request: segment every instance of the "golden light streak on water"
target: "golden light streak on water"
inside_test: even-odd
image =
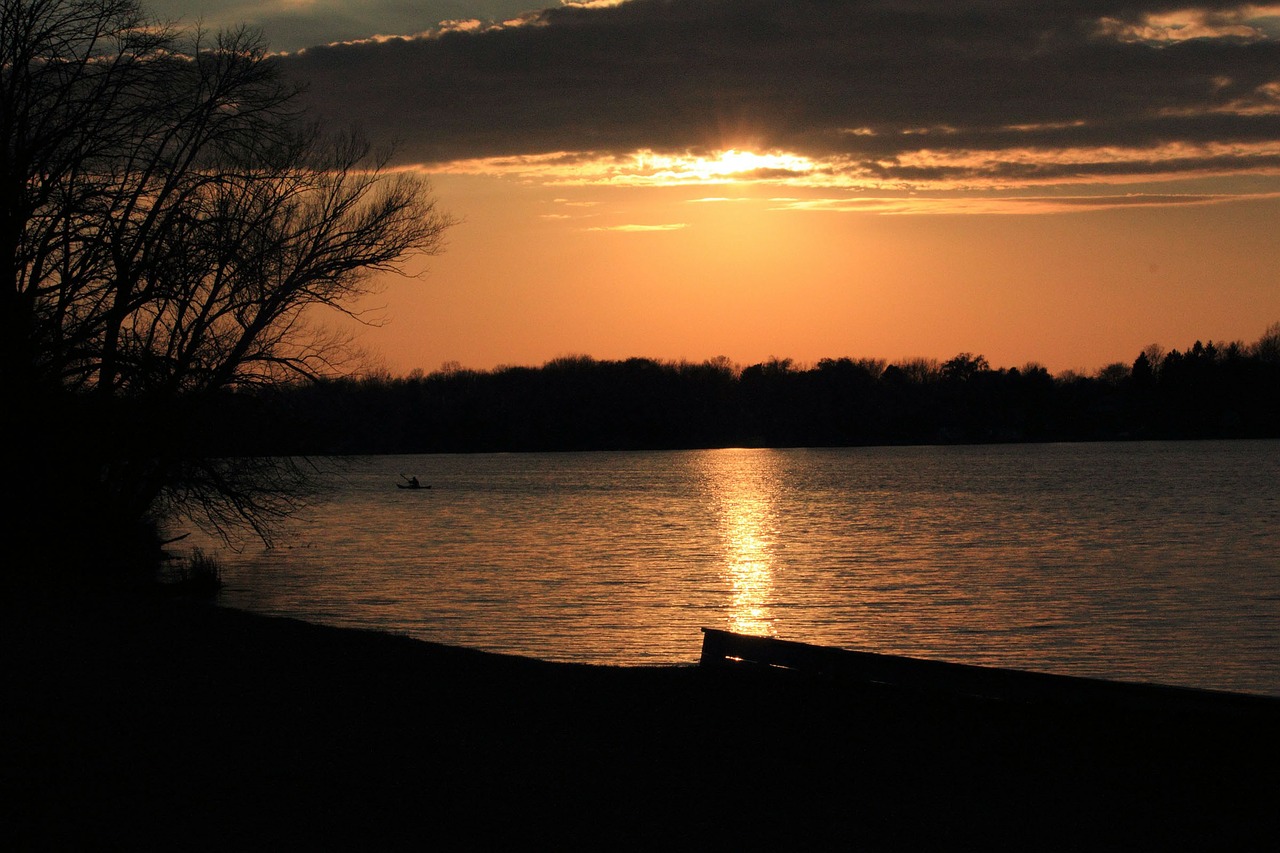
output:
[[[728,629],[734,632],[767,636],[776,634],[771,606],[774,589],[774,554],[777,538],[777,514],[774,498],[776,482],[769,455],[756,452],[725,451],[711,456],[706,470],[709,487],[716,499],[723,542],[724,568],[732,598]]]
[[[757,496],[739,494],[731,498],[725,508],[725,521],[729,548],[727,553],[729,574],[733,591],[733,602],[730,630],[742,633],[768,635],[773,633],[769,601],[773,589],[771,545],[766,532],[768,505],[766,501]]]

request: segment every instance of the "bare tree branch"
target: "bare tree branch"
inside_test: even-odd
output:
[[[203,406],[223,391],[330,374],[348,351],[347,343],[304,321],[318,308],[351,314],[354,302],[378,287],[378,273],[400,272],[411,256],[438,252],[451,219],[438,210],[423,179],[387,170],[387,155],[377,155],[355,131],[333,136],[302,120],[294,87],[281,78],[258,32],[183,33],[151,19],[134,0],[0,0],[0,263],[5,264],[0,326],[3,391],[22,414],[5,416],[20,474],[40,458],[60,483],[42,497],[83,523],[94,513],[118,526],[196,509],[215,531],[245,524],[263,537],[306,496],[306,466],[283,460],[206,460],[187,440]],[[63,479],[77,482],[75,499],[63,499]]]

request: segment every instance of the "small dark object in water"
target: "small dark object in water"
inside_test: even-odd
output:
[[[421,485],[415,478],[408,483],[396,483],[397,488],[406,489],[430,489],[431,485]]]

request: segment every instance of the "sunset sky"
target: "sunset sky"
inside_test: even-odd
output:
[[[1182,349],[1197,339],[1252,342],[1280,317],[1280,3],[948,0],[612,0],[536,9],[530,0],[266,0],[152,0],[156,14],[214,28],[240,21],[261,27],[288,74],[308,85],[307,105],[328,124],[359,126],[377,142],[395,142],[398,165],[427,172],[441,207],[459,219],[443,254],[421,263],[422,279],[392,281],[371,307],[386,323],[362,335],[378,364],[399,375],[452,362],[476,369],[541,363],[564,354],[699,361],[722,355],[744,366],[776,355],[807,363],[826,357],[948,358],[962,351],[984,354],[996,368],[1039,362],[1055,373],[1132,360],[1148,343]]]

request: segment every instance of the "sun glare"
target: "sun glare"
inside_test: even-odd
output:
[[[1222,161],[1221,171],[1274,178],[1280,142],[1261,140],[1228,143],[1173,141],[1147,146],[1061,146],[1051,150],[1031,144],[992,150],[970,148],[922,147],[902,151],[890,159],[873,160],[848,154],[818,159],[782,151],[758,152],[734,148],[711,153],[665,153],[646,149],[622,155],[598,156],[567,152],[454,161],[432,170],[436,174],[492,176],[547,186],[631,188],[726,187],[786,187],[805,190],[877,191],[881,193],[1003,191],[1018,195],[1035,186],[1115,186],[1151,183],[1154,167],[1162,167],[1166,183],[1220,173],[1211,164]],[[1280,114],[1280,89],[1272,82],[1256,87],[1250,99],[1236,99],[1211,109],[1184,113],[1188,116],[1214,114],[1269,116]],[[1053,125],[1008,125],[1009,130],[1034,132]]]
[[[731,149],[706,154],[684,153],[663,153],[645,149],[625,155],[593,157],[564,152],[545,154],[460,160],[437,166],[433,171],[438,174],[481,175],[503,176],[550,185],[644,187],[683,186],[705,184],[805,184],[830,171],[830,166],[800,155],[784,152],[759,153],[745,150]]]
[[[813,171],[816,166],[812,160],[798,155],[774,152],[762,154],[734,149],[730,149],[709,155],[668,155],[645,151],[634,154],[635,174],[648,176],[649,182],[656,184],[685,184],[746,182],[804,176]]]

